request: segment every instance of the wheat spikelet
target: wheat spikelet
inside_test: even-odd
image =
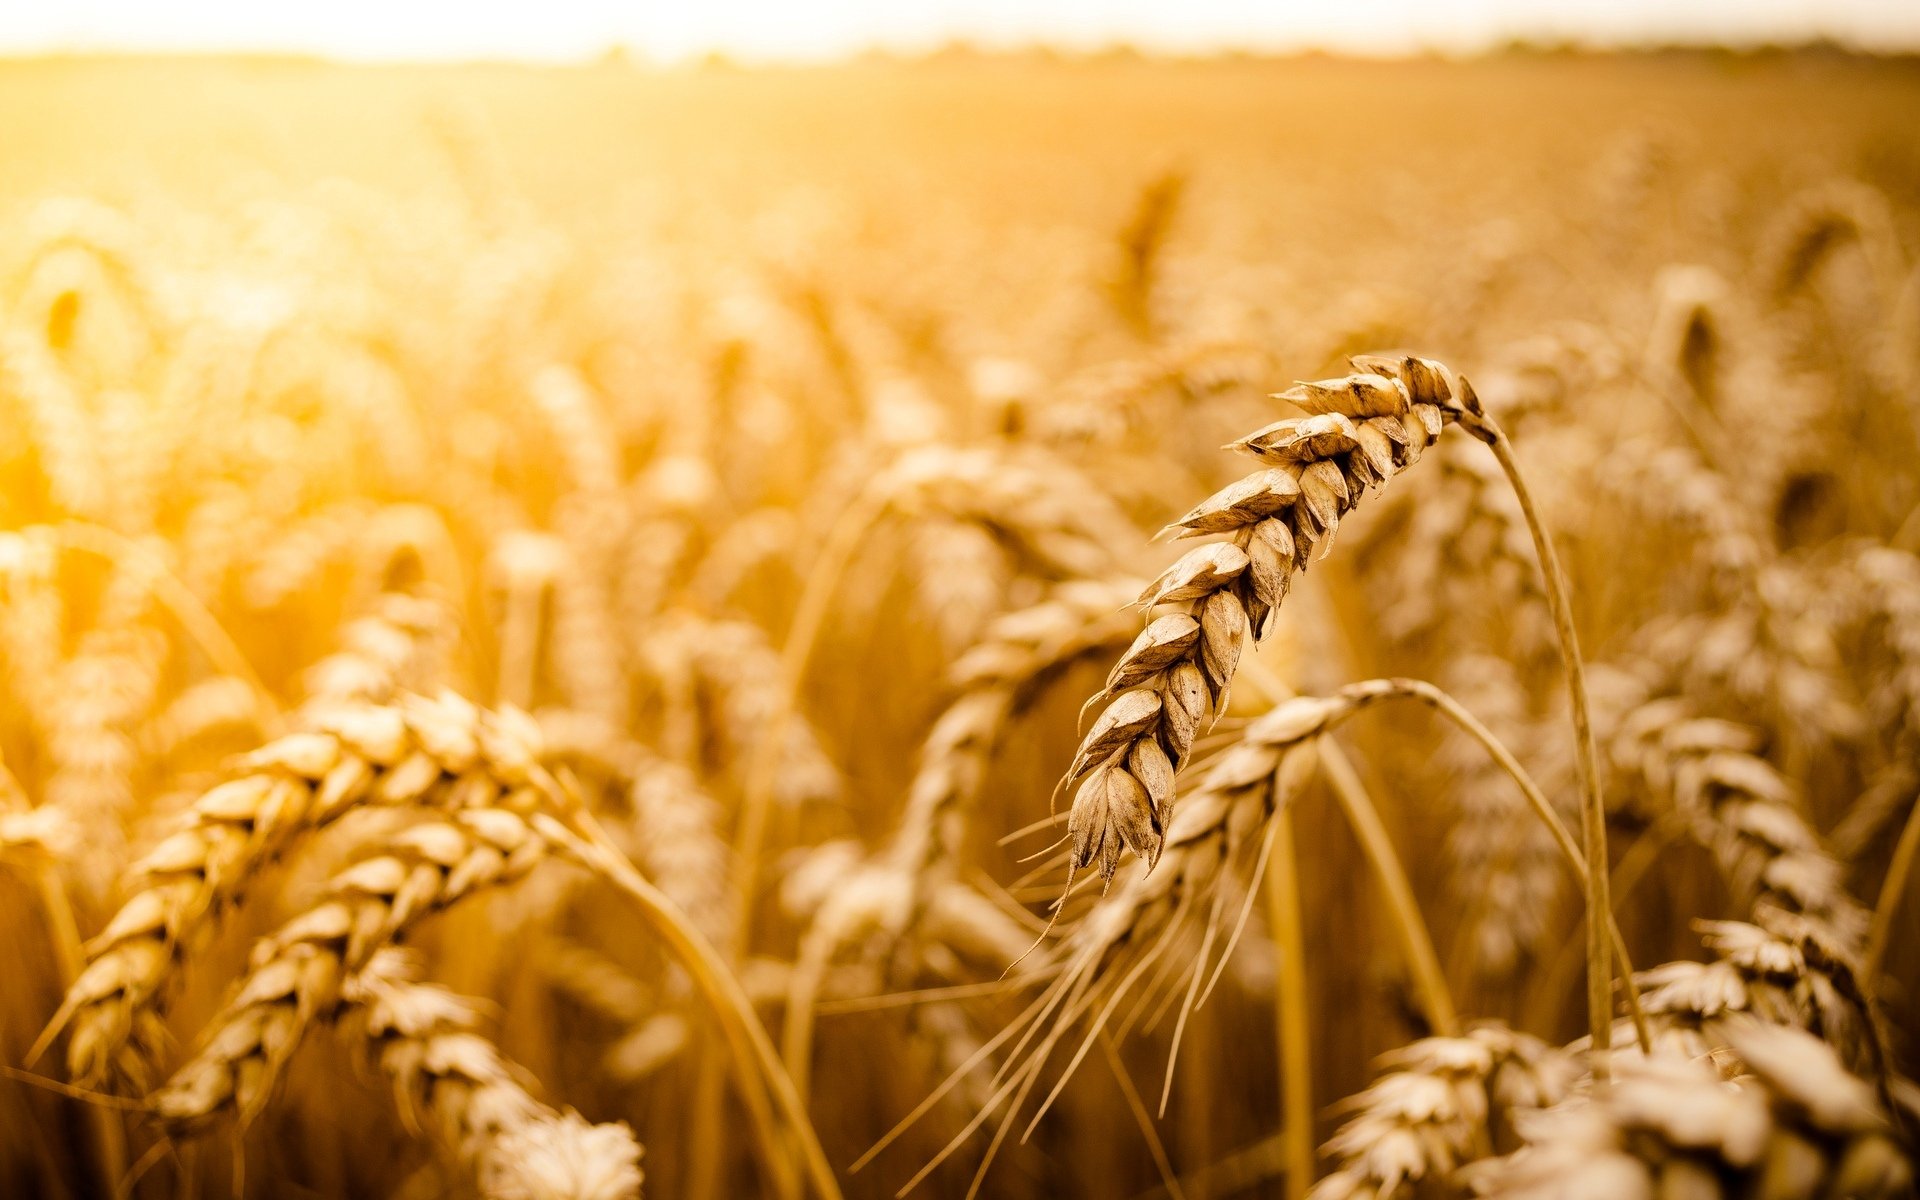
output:
[[[313,590],[320,576],[349,553],[377,511],[376,506],[358,497],[333,502],[301,518],[265,545],[246,569],[240,588],[248,606],[267,612],[285,607],[298,595]]]
[[[592,493],[608,494],[619,488],[623,475],[618,455],[618,444],[599,409],[598,401],[586,380],[572,367],[554,363],[534,373],[527,385],[527,392],[555,438],[563,458],[567,483],[573,488]]]
[[[1473,1175],[1477,1193],[1485,1196],[1633,1200],[1664,1196],[1806,1198],[1837,1196],[1871,1198],[1904,1196],[1912,1185],[1913,1168],[1871,1086],[1849,1073],[1826,1044],[1810,1034],[1779,1026],[1728,1020],[1721,1032],[1741,1066],[1731,1083],[1708,1062],[1672,1055],[1624,1059],[1609,1091],[1579,1099],[1523,1125],[1528,1147],[1509,1158],[1488,1163]]]
[[[538,765],[538,732],[528,719],[509,713],[485,713],[448,694],[432,701],[409,696],[393,706],[339,705],[312,714],[308,730],[287,736],[240,760],[235,777],[205,793],[184,815],[178,828],[129,870],[129,900],[88,947],[88,961],[47,1030],[69,1028],[68,1060],[71,1076],[94,1085],[115,1072],[139,1080],[147,1048],[152,1045],[174,959],[196,941],[198,932],[226,906],[236,902],[252,876],[306,835],[364,804],[425,804],[453,808],[495,802],[501,792],[554,794],[552,783]]]
[[[629,823],[625,828],[630,847],[662,890],[709,937],[717,938],[724,926],[730,891],[730,849],[721,835],[722,815],[720,806],[701,785],[690,769],[641,751],[628,768],[626,791]]]
[[[49,530],[42,526],[23,531],[0,533],[0,645],[5,648],[4,676],[13,701],[31,721],[56,703],[52,684],[58,674],[67,626],[67,608],[58,586],[58,550]]]
[[[1158,270],[1185,191],[1186,176],[1176,169],[1154,177],[1141,188],[1133,211],[1118,237],[1118,264],[1108,290],[1118,315],[1139,337],[1152,337],[1157,325],[1153,303]]]
[[[388,592],[375,596],[364,611],[342,625],[336,634],[338,649],[303,672],[302,683],[311,703],[323,706],[332,703],[387,704],[404,691],[424,690],[443,678],[451,642],[457,633],[446,606],[429,595],[406,592]]]
[[[726,606],[743,586],[758,573],[774,568],[791,572],[797,533],[794,513],[787,508],[764,507],[742,515],[720,532],[689,572],[687,593],[705,598],[709,604]],[[657,603],[646,611],[649,618],[659,611]],[[636,540],[636,547],[645,544]]]
[[[1104,894],[1048,955],[1049,965],[1063,968],[1048,991],[1057,998],[1042,1013],[1051,1013],[1062,997],[1075,998],[1054,1016],[1055,1032],[1040,1044],[1024,1073],[1036,1074],[1061,1034],[1100,998],[1123,993],[1139,977],[1139,963],[1152,963],[1154,951],[1172,942],[1171,928],[1178,921],[1199,916],[1204,905],[1219,895],[1222,875],[1270,826],[1270,818],[1311,780],[1318,767],[1317,738],[1360,708],[1360,700],[1346,696],[1330,698],[1301,697],[1286,701],[1250,723],[1207,770],[1199,785],[1173,816],[1161,854],[1151,870],[1133,872]],[[1205,962],[1210,937],[1192,966],[1196,981]],[[1204,922],[1212,930],[1221,918],[1218,904]],[[1119,978],[1127,961],[1136,967]],[[1110,1002],[1095,1026],[1112,1012]]]
[[[1477,404],[1470,389],[1437,363],[1408,358],[1355,360],[1356,374],[1324,384],[1301,384],[1280,396],[1315,415],[1282,421],[1237,441],[1234,446],[1274,465],[1219,492],[1170,526],[1184,536],[1230,533],[1233,540],[1207,543],[1183,556],[1138,598],[1145,608],[1179,604],[1186,610],[1154,619],[1116,665],[1096,702],[1111,700],[1082,743],[1064,782],[1078,785],[1069,820],[1075,868],[1097,863],[1103,881],[1110,883],[1124,849],[1153,863],[1163,850],[1177,771],[1184,765],[1196,737],[1223,711],[1245,637],[1261,638],[1297,572],[1328,551],[1341,520],[1366,492],[1412,464],[1458,413]]]
[[[1773,551],[1759,527],[1756,498],[1687,450],[1635,447],[1610,457],[1623,469],[1601,474],[1608,491],[1703,541],[1694,560],[1706,567],[1698,608],[1667,612],[1645,623],[1632,637],[1635,656],[1650,667],[1658,663],[1664,682],[1710,708],[1728,708],[1765,721],[1768,727],[1816,746],[1847,742],[1860,734],[1862,718],[1846,687],[1827,602],[1812,573]],[[1747,464],[1746,475],[1769,475],[1765,463]]]
[[[1057,580],[1098,576],[1110,568],[1112,547],[1128,535],[1129,526],[1096,483],[1064,462],[1034,449],[1014,446],[969,448],[928,444],[907,451],[886,468],[874,486],[890,510],[911,521],[933,515],[977,526],[1013,550],[1024,573]]]
[[[18,785],[0,762],[0,774],[4,774],[4,783],[0,783],[0,793],[5,793],[0,810],[0,862],[45,866],[68,860],[81,844],[80,830],[62,810],[51,806],[29,807],[18,790]]]
[[[1005,730],[1059,674],[1079,660],[1129,640],[1135,622],[1123,607],[1137,591],[1136,584],[1060,584],[1042,603],[996,618],[983,639],[954,665],[954,681],[963,692],[938,718],[924,745],[901,820],[885,848],[864,865],[848,869],[827,849],[815,852],[812,864],[791,875],[783,892],[790,906],[808,912],[808,922],[787,995],[787,1054],[797,1074],[807,1049],[814,992],[841,948],[862,936],[880,935],[874,957],[895,957],[897,942],[915,927],[940,945],[972,947],[971,957],[1004,964],[1018,957],[1024,944],[1018,927],[971,886],[954,882],[957,864],[965,860],[967,816]],[[811,886],[804,876],[819,872],[819,886]]]
[[[135,734],[153,707],[169,646],[165,638],[150,627],[122,627],[89,630],[56,676],[57,702],[43,715],[47,722],[46,748],[54,765],[44,784],[44,802],[62,810],[85,834],[85,855],[72,865],[87,889],[99,894],[122,864],[125,824],[134,809],[135,774],[143,759]]]
[[[257,746],[266,732],[262,726],[258,696],[251,682],[232,675],[213,675],[185,687],[143,725],[139,740],[144,755],[168,764],[206,744],[241,740]]]
[[[954,665],[953,680],[962,693],[938,718],[922,750],[920,765],[908,790],[905,811],[888,853],[898,867],[916,876],[963,858],[966,809],[977,791],[1005,728],[1060,674],[1080,660],[1132,636],[1134,622],[1123,610],[1138,590],[1131,582],[1066,584],[1054,589],[1038,604],[994,619],[981,640]]]
[[[107,514],[112,503],[112,486],[93,439],[94,429],[90,409],[55,357],[36,338],[12,327],[0,327],[0,389],[20,411],[19,423],[25,427],[46,483],[47,501],[53,511],[45,515],[98,520]]]
[[[95,626],[81,635],[71,655],[56,666],[44,707],[37,715],[49,767],[43,779],[42,801],[65,811],[74,825],[84,831],[83,853],[69,864],[70,872],[91,894],[101,893],[124,862],[125,827],[135,810],[136,775],[144,761],[137,735],[157,701],[172,648],[166,636],[146,623],[153,600],[154,566],[131,555],[112,564],[96,603]]]
[[[1902,751],[1920,745],[1920,558],[1891,546],[1863,543],[1845,547],[1821,586],[1840,620],[1859,630],[1865,642],[1855,661],[1873,669],[1866,681],[1869,712],[1888,744]]]
[[[722,810],[691,769],[664,757],[597,713],[543,708],[536,716],[542,731],[545,761],[557,769],[562,763],[582,768],[606,783],[606,799],[616,806],[602,816],[619,848],[642,865],[645,873],[703,933],[716,937],[723,923],[730,886],[730,850],[722,834]]]
[[[630,703],[619,634],[601,581],[585,567],[578,552],[564,538],[524,532],[501,537],[489,559],[489,572],[503,596],[501,695],[508,702],[531,708],[546,698],[537,692],[542,684],[552,687],[566,707],[598,713],[617,724],[625,724]]]
[[[778,652],[771,646],[764,631],[749,622],[706,619],[687,612],[667,614],[652,624],[645,654],[654,675],[680,712],[668,712],[669,727],[677,722],[688,738],[710,733],[712,745],[693,744],[680,751],[669,736],[661,745],[676,758],[699,753],[735,775],[744,770],[751,748],[776,724],[781,727],[775,747],[774,797],[785,807],[826,801],[840,794],[840,777],[811,726],[795,714],[776,722],[772,715],[785,709],[779,694],[781,671]]]
[[[628,1084],[641,1082],[682,1053],[693,1042],[694,1026],[685,1014],[660,1007],[663,990],[645,982],[622,965],[585,946],[570,942],[546,946],[541,957],[542,967],[553,988],[622,1031],[605,1051],[601,1066],[610,1078]]]
[[[953,655],[975,643],[986,622],[1000,609],[1012,578],[1006,555],[990,533],[980,527],[952,520],[933,520],[919,524],[911,531],[908,546],[909,570],[917,598],[942,646]]]
[[[1708,413],[1716,413],[1722,402],[1729,351],[1729,286],[1715,271],[1698,265],[1675,265],[1662,269],[1654,283],[1658,306],[1644,353],[1646,374],[1687,396]]]
[[[1752,922],[1699,922],[1705,943],[1717,957],[1707,964],[1684,961],[1666,963],[1642,973],[1643,1001],[1661,1048],[1695,1058],[1715,1049],[1721,1023],[1736,1013],[1807,1030],[1822,1038],[1851,1070],[1878,1081],[1884,1073],[1887,1061],[1878,1019],[1857,977],[1857,948],[1835,941],[1830,930],[1818,923],[1769,905],[1757,908]]]
[[[1579,1073],[1573,1057],[1526,1034],[1496,1025],[1483,1025],[1460,1037],[1427,1037],[1383,1057],[1379,1064],[1387,1073],[1340,1107],[1355,1113],[1322,1149],[1338,1165],[1308,1193],[1312,1200],[1382,1200],[1423,1194],[1423,1184],[1447,1184],[1457,1170],[1493,1152],[1497,1130],[1509,1130],[1528,1113],[1556,1105],[1570,1093]]]

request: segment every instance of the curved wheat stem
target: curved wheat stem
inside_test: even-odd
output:
[[[1476,411],[1462,425],[1490,447],[1507,477],[1532,536],[1566,677],[1581,793],[1582,842],[1586,860],[1593,868],[1586,873],[1588,1010],[1596,1079],[1604,1082],[1608,1068],[1605,1058],[1611,1044],[1612,1012],[1609,928],[1612,922],[1606,816],[1584,666],[1564,576],[1555,549],[1503,430],[1491,417]]]

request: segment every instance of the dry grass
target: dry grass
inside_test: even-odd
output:
[[[805,71],[341,67],[210,61],[0,63],[0,864],[0,1195],[45,1196],[628,1198],[658,1196],[1354,1197],[1910,1196],[1915,1161],[1920,806],[1920,172],[1912,63],[1807,54],[1750,58],[1506,56],[1473,63],[925,61]]]

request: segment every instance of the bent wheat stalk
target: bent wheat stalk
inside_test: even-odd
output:
[[[1584,887],[1588,883],[1589,865],[1567,828],[1528,772],[1489,729],[1443,690],[1425,681],[1399,678],[1368,681],[1343,688],[1341,694],[1365,701],[1400,696],[1416,699],[1435,709],[1483,747],[1491,759],[1512,779],[1551,834],[1574,875]],[[1608,910],[1606,935],[1619,962],[1623,991],[1643,1050],[1651,1049],[1628,951],[1614,915]]]
[[[1586,873],[1587,931],[1587,978],[1589,1025],[1596,1082],[1606,1082],[1612,1023],[1610,944],[1608,934],[1612,913],[1605,809],[1584,666],[1564,577],[1556,551],[1513,454],[1510,440],[1495,420],[1475,405],[1471,420],[1463,421],[1463,427],[1489,446],[1509,480],[1533,540],[1566,676],[1581,793],[1583,849],[1591,869]]]

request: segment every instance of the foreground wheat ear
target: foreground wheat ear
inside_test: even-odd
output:
[[[1168,527],[1161,536],[1229,535],[1188,551],[1142,593],[1137,603],[1159,612],[1125,652],[1089,706],[1111,701],[1083,740],[1064,782],[1079,785],[1069,816],[1072,871],[1097,863],[1103,882],[1109,884],[1125,849],[1153,864],[1161,853],[1174,799],[1174,779],[1196,740],[1224,712],[1245,636],[1263,639],[1296,574],[1329,551],[1341,521],[1367,493],[1415,463],[1450,423],[1481,415],[1471,387],[1441,364],[1411,356],[1363,356],[1350,360],[1355,372],[1341,380],[1301,384],[1276,395],[1310,414],[1274,423],[1230,445],[1270,465],[1217,492]]]
[[[1188,552],[1149,586],[1138,602],[1150,612],[1178,606],[1149,622],[1088,706],[1110,701],[1082,742],[1062,785],[1079,784],[1069,813],[1069,892],[1076,872],[1097,862],[1103,884],[1110,885],[1124,849],[1154,865],[1163,849],[1174,797],[1174,780],[1198,737],[1224,712],[1245,637],[1262,640],[1295,575],[1329,551],[1341,520],[1364,496],[1416,462],[1449,424],[1457,424],[1490,448],[1512,488],[1534,543],[1568,684],[1581,792],[1583,847],[1587,862],[1607,864],[1605,813],[1582,660],[1558,559],[1502,428],[1482,407],[1470,383],[1444,364],[1417,356],[1380,354],[1350,358],[1353,373],[1341,379],[1298,385],[1275,395],[1309,414],[1274,423],[1229,445],[1271,465],[1221,490],[1169,526],[1162,536],[1229,535]],[[1599,1057],[1594,1070],[1604,1078],[1612,1025],[1611,903],[1606,869],[1595,869],[1586,877],[1589,1030]]]

